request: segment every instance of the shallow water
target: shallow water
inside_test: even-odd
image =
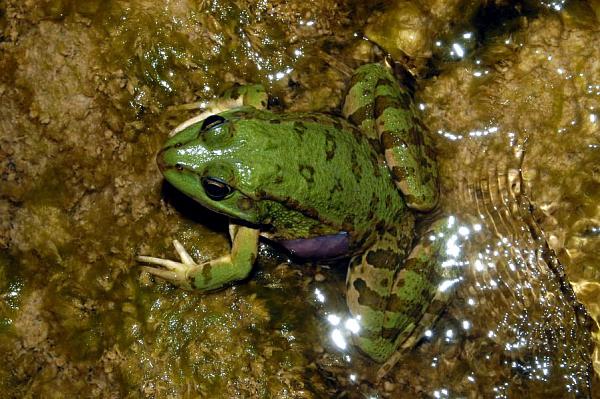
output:
[[[6,366],[0,370],[0,391],[7,397],[380,397],[540,397],[598,397],[600,292],[600,185],[598,180],[600,160],[600,58],[597,2],[524,2],[517,5],[427,2],[416,8],[397,3],[391,10],[374,1],[379,16],[358,2],[140,1],[79,2],[64,0],[32,3],[0,0],[0,166],[0,277],[0,350]],[[416,98],[435,140],[442,177],[440,213],[451,214],[462,229],[450,239],[454,262],[463,268],[462,279],[454,284],[455,296],[437,323],[379,384],[372,377],[377,367],[345,344],[344,265],[299,265],[266,246],[250,280],[210,295],[187,293],[140,273],[136,253],[173,257],[170,241],[178,237],[196,258],[209,259],[227,251],[226,220],[205,211],[163,183],[153,158],[171,128],[199,111],[183,109],[181,104],[206,103],[231,83],[265,83],[282,109],[335,111],[353,68],[383,56],[359,33],[381,21],[420,40],[395,42],[409,55],[396,51],[395,58],[415,75]]]

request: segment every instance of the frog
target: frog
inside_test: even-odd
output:
[[[439,199],[438,172],[432,141],[421,119],[409,88],[400,84],[388,64],[372,63],[358,67],[350,79],[340,114],[312,112],[279,112],[269,109],[266,92],[257,85],[235,87],[227,95],[225,110],[214,108],[180,125],[158,153],[157,164],[165,179],[175,188],[207,208],[230,218],[231,252],[223,256],[203,263],[196,263],[178,240],[172,241],[181,261],[139,255],[138,260],[154,266],[143,266],[144,271],[188,290],[212,291],[248,278],[257,257],[259,237],[274,242],[296,258],[310,260],[347,260],[346,301],[351,316],[359,322],[359,330],[351,337],[355,346],[374,361],[383,363],[378,376],[384,375],[400,357],[403,349],[413,346],[423,330],[434,322],[448,298],[439,288],[441,282],[453,278],[442,265],[444,242],[436,238],[448,234],[452,224],[445,218],[438,218],[420,238],[415,238],[415,223],[418,216],[433,211]]]

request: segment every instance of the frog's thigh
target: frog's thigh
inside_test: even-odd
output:
[[[344,103],[343,114],[356,125],[370,138],[379,139],[384,147],[386,161],[397,187],[404,195],[408,204],[411,208],[424,211],[432,209],[437,202],[438,196],[437,179],[438,175],[433,148],[426,128],[420,120],[410,92],[398,83],[388,68],[380,64],[367,64],[357,69],[351,81],[349,90]]]
[[[416,210],[425,211],[431,210],[438,202],[438,172],[433,147],[425,127],[417,116],[416,112],[392,107],[384,110],[381,114],[377,116],[376,123],[385,155],[387,165],[398,189],[403,193],[408,206]],[[376,109],[380,102],[384,103],[398,101],[393,99],[382,97],[376,97]],[[410,108],[415,109],[412,103]]]

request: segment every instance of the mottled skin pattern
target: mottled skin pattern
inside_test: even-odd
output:
[[[255,227],[241,227],[232,233],[234,251],[230,255],[201,265],[195,264],[182,248],[177,247],[182,263],[145,257],[139,259],[163,266],[169,270],[146,267],[147,271],[190,289],[209,290],[247,276],[255,258],[258,234],[276,241],[313,238],[345,232],[348,238],[348,251],[343,255],[351,257],[347,282],[347,302],[351,313],[360,320],[361,328],[354,343],[375,361],[384,362],[399,348],[414,343],[413,332],[429,326],[440,311],[443,296],[436,293],[440,280],[445,277],[438,258],[441,249],[439,241],[422,240],[412,251],[415,216],[411,209],[422,211],[433,209],[437,201],[437,172],[432,150],[409,93],[401,87],[386,67],[370,63],[358,69],[350,85],[343,109],[345,118],[317,113],[294,113],[280,114],[246,105],[226,111],[197,122],[189,123],[167,142],[157,157],[161,171],[171,184],[206,207]],[[431,227],[436,234],[445,229],[445,221]],[[385,372],[393,364],[388,361],[384,367]]]
[[[428,135],[424,134],[427,130],[420,120],[411,95],[408,90],[399,86],[389,70],[376,64],[368,64],[358,69],[352,79],[342,113],[369,137],[380,142],[383,147],[387,165],[398,188],[403,194],[406,202],[414,210],[429,211],[436,205],[438,196],[437,178],[438,176],[432,144]]]

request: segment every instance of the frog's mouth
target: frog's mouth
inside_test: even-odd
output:
[[[349,254],[349,240],[348,233],[344,232],[340,232],[340,233],[304,239],[296,239],[279,241],[280,244],[294,255],[303,258],[316,258],[323,259],[340,257]]]

